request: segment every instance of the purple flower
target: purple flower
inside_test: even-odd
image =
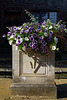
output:
[[[35,44],[37,44],[37,41],[35,40],[32,42]]]
[[[16,31],[17,29],[16,25],[15,27],[14,25],[13,30]]]
[[[48,32],[51,34],[53,34],[53,32],[51,31]]]
[[[43,21],[42,26],[43,27],[45,27],[45,23]]]
[[[35,49],[36,47],[36,45],[34,45],[33,44],[32,49]]]
[[[23,31],[26,33],[30,32],[29,31],[29,28],[28,30]]]
[[[50,36],[49,38],[48,36],[48,42],[52,41],[51,40]]]
[[[22,34],[24,29],[23,28],[20,32],[20,34]]]
[[[11,32],[9,32],[8,31],[7,36],[10,36]]]
[[[43,40],[42,38],[41,43],[44,44],[45,42],[44,38]]]
[[[35,51],[38,51],[38,48],[36,48]]]
[[[40,22],[40,26],[42,23],[43,22]]]
[[[38,32],[42,32],[42,30],[38,29]]]
[[[44,53],[44,49],[41,49],[41,53]]]
[[[45,32],[45,29],[42,30]]]
[[[18,36],[17,39],[20,39],[20,36]]]
[[[34,32],[37,32],[37,30],[34,30]]]
[[[29,29],[29,32],[32,32],[32,29]]]
[[[24,43],[23,46],[27,46],[27,43]]]
[[[15,33],[14,32],[13,34],[12,34],[15,39],[16,37]]]
[[[32,27],[29,27],[29,31],[31,28]]]
[[[22,31],[20,31],[20,34],[22,34]]]
[[[40,48],[45,49],[46,45],[44,44],[40,46],[42,47]]]
[[[34,37],[37,37],[37,35],[38,34],[34,33]]]
[[[15,35],[15,33],[14,31],[12,35]],[[10,33],[9,32],[9,34],[10,34]]]
[[[12,31],[12,27],[10,27],[9,30]]]
[[[52,34],[50,32],[49,37],[52,38]]]
[[[29,26],[25,26],[26,30],[28,27]]]
[[[62,27],[59,28],[64,29],[63,25]]]
[[[38,45],[39,44],[35,44],[36,48]]]
[[[47,51],[47,47],[45,50],[46,54],[48,50]]]
[[[39,24],[38,29],[41,29],[41,26]]]
[[[4,33],[2,37],[5,37],[6,35]]]
[[[15,45],[18,46],[18,44]]]
[[[47,27],[46,30],[47,31],[48,31]]]
[[[46,45],[43,45],[44,50],[46,47]]]
[[[43,39],[45,37],[41,36],[40,39]]]
[[[32,34],[29,34],[29,38],[33,37],[32,36]]]
[[[41,45],[41,48],[43,48],[43,45]]]
[[[34,41],[34,39],[32,35],[30,38],[31,41]]]
[[[33,45],[33,43],[29,43],[29,46],[32,47]]]
[[[18,40],[18,44],[21,44],[21,42],[22,41]]]
[[[33,27],[33,25],[29,25],[32,27]]]

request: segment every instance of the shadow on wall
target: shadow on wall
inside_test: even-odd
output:
[[[62,85],[57,85],[57,98],[67,98],[67,84],[60,84]]]

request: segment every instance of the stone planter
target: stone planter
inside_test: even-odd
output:
[[[54,63],[55,65],[55,52],[53,51],[49,51],[49,55],[48,59],[44,56],[46,55],[43,55],[36,53],[36,55],[34,55],[34,52],[30,49],[27,48],[26,50],[25,47],[23,51],[20,51],[16,50],[16,46],[14,44],[12,47],[12,68],[13,80],[12,84],[10,88],[11,94],[13,96],[19,95],[20,96],[29,96],[30,98],[34,96],[34,97],[49,98],[56,98],[57,96],[57,89],[55,85],[54,78],[55,80],[55,70],[54,65],[55,67]]]

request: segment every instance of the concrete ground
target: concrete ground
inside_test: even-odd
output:
[[[0,100],[29,100],[29,98],[24,99],[22,98],[19,99],[18,97],[12,98],[11,99],[10,93],[10,89],[9,88],[12,82],[12,79],[6,78],[0,78]],[[67,79],[55,79],[55,80],[57,87],[58,92],[57,93],[58,99],[46,99],[49,100],[67,100]],[[45,100],[44,98],[43,100]],[[31,99],[30,98],[30,100],[31,100]],[[34,99],[33,98],[33,100],[34,100]]]

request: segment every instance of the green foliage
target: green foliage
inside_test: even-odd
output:
[[[38,17],[35,18],[34,15],[33,15],[25,9],[26,14],[29,16],[31,21],[35,23],[39,22],[38,21]]]
[[[23,23],[23,24],[22,26],[18,26],[17,28],[17,26],[7,27],[9,30],[9,31],[6,37],[7,37],[8,40],[10,45],[15,44],[18,49],[21,50],[22,50],[24,46],[26,47],[30,47],[32,49],[36,52],[36,51],[42,54],[43,53],[47,55],[48,55],[48,49],[55,50],[59,39],[58,38],[60,38],[62,40],[64,40],[63,36],[64,37],[66,33],[64,32],[67,32],[67,29],[64,22],[62,22],[62,20],[57,23],[52,23],[48,18],[46,22],[44,19],[44,22],[40,23],[38,22],[38,18],[36,17],[35,19],[34,15],[33,15],[29,12],[26,10],[25,9],[26,14],[30,17],[31,22]],[[4,34],[3,38],[5,36]]]

